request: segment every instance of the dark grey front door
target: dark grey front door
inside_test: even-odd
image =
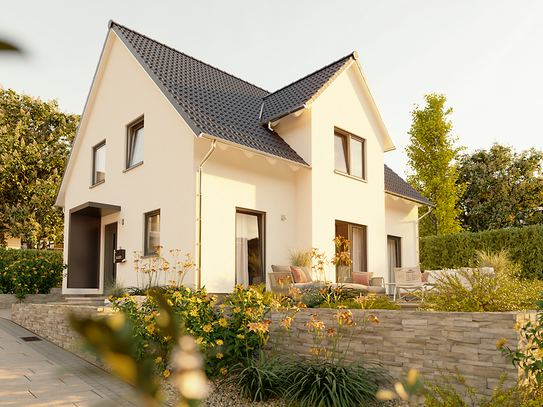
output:
[[[117,237],[117,222],[113,223],[105,226],[105,234],[104,239],[105,243],[104,254],[104,288],[106,288],[114,283],[116,279],[116,272],[115,253]]]

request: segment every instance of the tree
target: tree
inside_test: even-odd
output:
[[[409,134],[410,138],[406,151],[408,158],[408,165],[413,169],[413,174],[408,174],[407,179],[409,183],[436,206],[434,213],[437,221],[437,234],[434,228],[429,227],[430,217],[425,217],[421,222],[421,235],[442,234],[456,233],[462,230],[457,217],[460,211],[456,204],[463,191],[463,185],[457,183],[458,176],[456,172],[455,160],[464,147],[455,148],[453,143],[458,140],[451,134],[452,124],[446,117],[452,113],[452,108],[445,109],[444,105],[446,100],[445,95],[424,95],[427,105],[422,111],[418,106],[411,112],[413,121]],[[419,216],[427,212],[428,208],[419,208]]]
[[[79,116],[60,112],[56,101],[44,102],[26,95],[20,95],[12,90],[6,90],[0,87],[0,244],[5,244],[6,236],[21,237],[31,244],[41,248],[50,242],[63,242],[63,214],[60,208],[53,207],[57,190],[59,186],[79,121]]]
[[[463,155],[459,161],[458,170],[459,176],[457,183],[466,185],[465,190],[457,206],[461,209],[460,218],[464,229],[474,232],[509,227],[516,227],[543,223],[543,181],[542,175],[543,152],[532,148],[518,154],[513,148],[500,145],[496,143],[488,150],[478,150],[471,154]]]

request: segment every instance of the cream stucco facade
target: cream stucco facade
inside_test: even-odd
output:
[[[236,212],[253,211],[263,219],[263,272],[268,273],[272,264],[288,264],[288,249],[317,247],[329,257],[333,256],[336,221],[359,226],[365,229],[365,269],[388,279],[387,235],[401,239],[402,264],[410,266],[418,265],[417,203],[384,193],[384,151],[391,148],[391,141],[358,63],[351,63],[311,105],[270,125],[309,165],[291,162],[216,139],[216,148],[210,151],[214,137],[195,133],[117,35],[111,30],[107,38],[56,203],[65,209],[65,258],[70,276],[85,256],[82,246],[88,244],[77,223],[86,217],[94,218],[86,228],[95,235],[96,280],[71,284],[70,277],[64,281],[63,293],[102,293],[105,285],[107,225],[115,225],[114,248],[126,250],[126,262],[116,263],[115,279],[127,286],[136,286],[138,280],[133,264],[133,252],[143,250],[145,235],[145,213],[160,210],[160,243],[166,253],[172,248],[196,256],[199,268],[192,268],[185,279],[185,284],[206,286],[209,292],[221,293],[230,292],[239,279],[236,275]],[[346,131],[364,140],[364,180],[334,170],[334,129]],[[144,117],[143,163],[127,170],[127,129],[136,119]],[[93,150],[105,142],[105,181],[93,185]],[[202,169],[201,186],[198,170],[203,158],[210,153]],[[335,272],[331,271],[328,278],[335,280]]]

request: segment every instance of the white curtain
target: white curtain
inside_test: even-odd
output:
[[[397,260],[397,249],[396,251],[397,242],[393,239],[388,239],[387,242],[388,265],[389,273],[389,280],[390,284],[395,282],[394,271],[395,266],[396,268]]]
[[[236,215],[236,284],[242,284],[245,286],[249,286],[248,261],[248,219],[250,215],[238,213]]]
[[[364,258],[364,230],[361,228],[352,227],[352,232],[352,267],[352,271],[357,272],[365,271]]]

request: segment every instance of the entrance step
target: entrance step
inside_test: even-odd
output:
[[[103,306],[108,298],[102,295],[83,295],[85,296],[77,295],[65,295],[63,302],[74,305],[77,304],[94,305]]]

